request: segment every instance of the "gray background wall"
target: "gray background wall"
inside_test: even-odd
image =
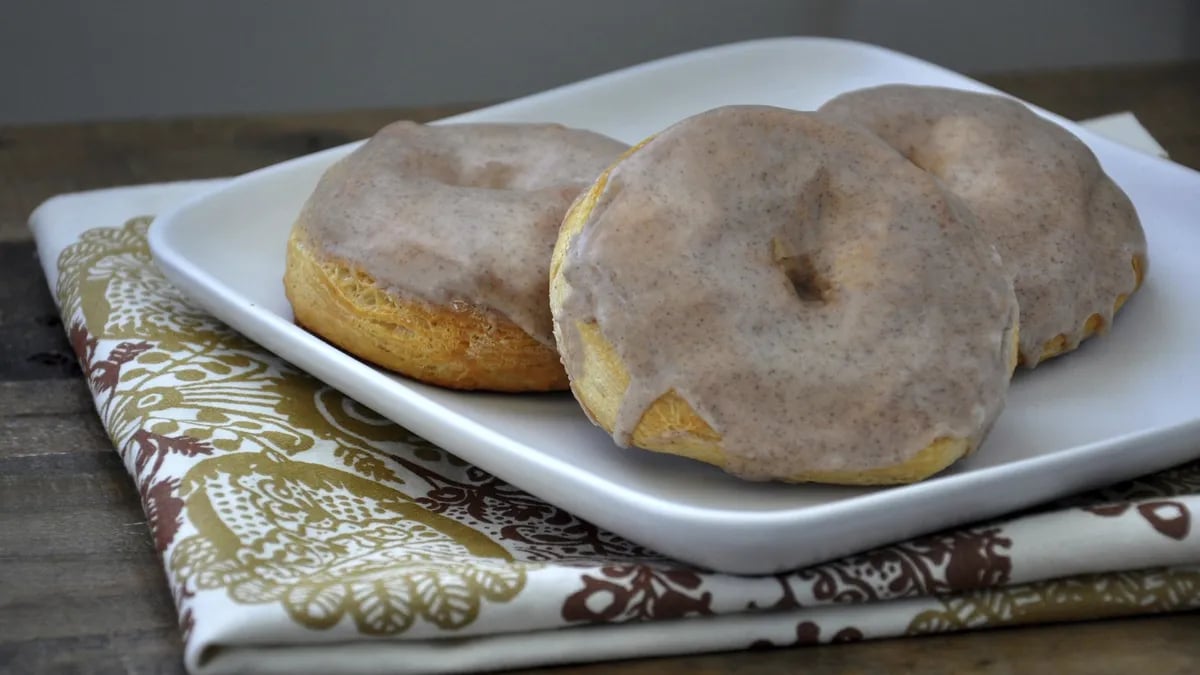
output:
[[[487,100],[509,98],[661,56],[720,43],[776,35],[828,35],[875,42],[966,72],[1200,58],[1200,2],[1171,0],[474,0],[381,1],[353,0],[196,0],[0,0],[0,124],[156,116],[324,110]]]

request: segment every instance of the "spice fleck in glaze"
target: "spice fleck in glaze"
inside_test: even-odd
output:
[[[503,315],[543,345],[553,346],[547,283],[549,259],[562,216],[576,195],[628,147],[624,144],[596,133],[547,124],[473,124],[424,126],[406,121],[389,125],[325,173],[299,216],[298,225],[321,254],[356,265],[389,293],[442,305],[468,305],[489,309]]]
[[[1117,308],[1138,288],[1146,267],[1146,240],[1135,209],[1123,191],[1105,174],[1093,153],[1071,133],[1008,98],[944,88],[891,85],[845,93],[822,106],[819,114],[864,125],[922,168],[935,175],[974,212],[983,231],[991,237],[1014,279],[1020,310],[1020,361],[1029,368],[1051,356],[1076,348],[1085,337],[1110,325]]]
[[[578,234],[567,242],[555,275],[567,288],[561,305],[553,305],[559,347],[574,385],[583,374],[581,327],[596,326],[631,376],[611,431],[618,444],[628,445],[645,411],[665,394],[680,395],[720,437],[726,471],[751,479],[788,479],[800,475],[875,469],[903,464],[940,439],[965,439],[977,446],[1002,408],[1011,370],[1017,311],[1012,285],[993,247],[974,234],[968,211],[935,180],[867,131],[799,112],[758,105],[715,109],[673,125],[618,162],[593,190],[604,185]]]

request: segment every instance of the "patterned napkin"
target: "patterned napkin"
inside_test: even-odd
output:
[[[136,484],[177,605],[190,672],[453,672],[640,656],[857,640],[1022,624],[1200,608],[1200,533],[1191,518],[1200,511],[1200,461],[995,521],[919,538],[785,575],[744,578],[694,570],[594,527],[483,472],[380,417],[247,340],[199,309],[166,281],[151,261],[145,239],[152,213],[212,186],[211,182],[123,188],[54,198],[31,219],[45,269],[104,425]]]

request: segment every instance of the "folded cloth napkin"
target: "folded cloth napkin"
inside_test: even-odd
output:
[[[187,667],[192,673],[265,672],[451,672],[641,656],[856,640],[1042,622],[1200,608],[1200,534],[1191,519],[1200,512],[1200,461],[1002,519],[914,539],[788,574],[745,578],[692,569],[604,531],[487,474],[362,407],[220,324],[170,285],[152,263],[145,241],[150,215],[220,183],[211,181],[107,190],[52,198],[30,220],[48,279],[105,426],[137,487],[179,611]]]

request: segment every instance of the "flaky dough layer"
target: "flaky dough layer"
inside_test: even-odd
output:
[[[398,297],[382,291],[369,275],[347,263],[320,259],[300,230],[294,230],[288,242],[284,286],[299,325],[353,354],[375,364],[425,382],[454,389],[514,392],[566,390],[567,379],[556,351],[538,342],[510,321],[494,313],[471,307],[456,309]]]

